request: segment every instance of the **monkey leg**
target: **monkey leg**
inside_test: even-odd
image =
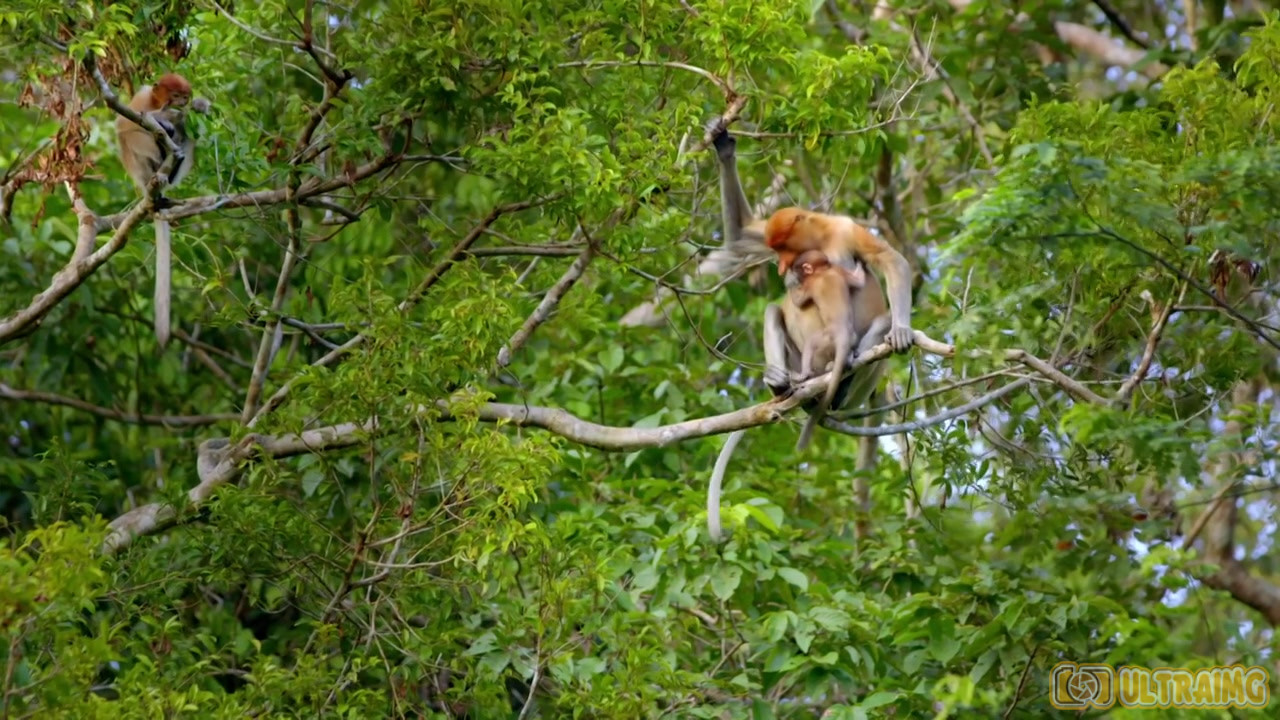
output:
[[[832,404],[833,409],[837,407],[846,412],[854,411],[860,409],[868,403],[883,373],[883,364],[881,360],[854,370],[852,374],[845,378],[843,389],[837,391],[837,395]],[[864,335],[857,341],[854,351],[849,354],[851,360],[884,341],[885,336],[891,325],[891,317],[886,313],[874,319]]]
[[[799,361],[798,354],[786,332],[785,322],[780,307],[774,302],[765,307],[762,344],[765,357],[765,382],[775,397],[786,397],[792,392],[794,384],[799,381],[794,371]]]
[[[818,350],[825,345],[829,345],[832,341],[830,333],[825,331],[819,333],[814,333],[807,338],[801,354],[800,369],[800,377],[803,381],[813,377],[815,373],[814,362]],[[827,371],[833,363],[824,361],[823,366],[819,371]]]

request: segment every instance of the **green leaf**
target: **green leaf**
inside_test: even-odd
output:
[[[743,571],[740,567],[721,563],[717,565],[711,576],[711,587],[716,597],[722,601],[727,601],[733,594],[740,582]]]
[[[808,578],[804,573],[796,569],[787,567],[777,569],[778,575],[791,584],[797,587],[803,592],[808,591]]]

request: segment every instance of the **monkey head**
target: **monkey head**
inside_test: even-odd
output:
[[[786,207],[778,210],[767,220],[764,233],[766,245],[778,255],[778,275],[784,275],[802,251],[819,248],[818,238],[810,231],[805,231],[805,225],[810,224],[810,212],[798,207]]]
[[[157,82],[152,91],[157,110],[169,107],[184,107],[192,96],[192,89],[190,84],[183,76],[173,73],[169,73],[162,76]]]
[[[807,278],[817,273],[830,266],[830,262],[824,253],[819,250],[807,250],[794,256],[793,266],[796,267],[798,275],[802,278]]]

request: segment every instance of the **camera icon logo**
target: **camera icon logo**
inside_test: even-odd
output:
[[[1051,691],[1050,704],[1057,709],[1109,709],[1115,702],[1115,671],[1111,666],[1103,664],[1080,664],[1064,661],[1055,665],[1051,671]]]

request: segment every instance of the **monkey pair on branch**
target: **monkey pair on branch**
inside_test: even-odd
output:
[[[767,306],[764,318],[765,383],[777,398],[787,396],[796,384],[831,370],[829,385],[822,398],[805,405],[809,415],[796,448],[805,449],[825,413],[836,408],[880,407],[883,398],[874,392],[884,370],[879,360],[845,373],[849,360],[884,342],[896,352],[905,352],[912,346],[910,265],[898,251],[849,217],[813,212],[796,207],[782,208],[766,220],[754,218],[736,168],[736,141],[718,117],[710,128],[719,163],[725,248],[746,258],[774,253],[788,292],[779,303]],[[714,541],[720,541],[719,496],[728,461],[746,430],[730,433],[713,469],[709,485],[707,507],[709,532]],[[875,460],[875,437],[865,437],[857,470],[866,470]],[[885,277],[889,304],[877,280],[867,281],[867,265]],[[867,502],[864,489],[859,489],[860,502]],[[873,414],[867,422],[880,422]]]
[[[131,109],[154,120],[171,142],[166,142],[152,131],[122,115],[117,118],[116,123],[121,161],[142,196],[155,193],[154,205],[158,211],[173,205],[162,191],[177,184],[189,174],[194,162],[195,139],[186,128],[186,108],[205,114],[211,105],[206,98],[192,98],[192,89],[188,81],[180,75],[170,73],[162,76],[154,86],[142,86],[128,103]],[[154,296],[154,331],[160,347],[166,346],[170,338],[171,290],[171,235],[168,221],[154,215],[156,264]]]

